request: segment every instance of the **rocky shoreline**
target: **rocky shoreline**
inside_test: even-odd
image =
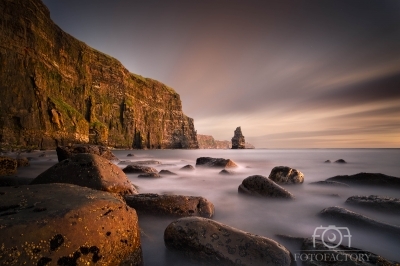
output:
[[[49,162],[50,167],[35,178],[28,185],[1,183],[2,179],[11,180],[18,170],[18,163],[15,158],[4,156],[0,157],[0,247],[0,264],[69,265],[144,265],[140,235],[140,215],[152,215],[156,217],[183,217],[170,223],[165,229],[164,236],[165,246],[172,252],[201,265],[296,265],[296,253],[278,239],[259,236],[211,219],[219,210],[211,201],[204,197],[198,196],[141,193],[140,188],[129,180],[126,175],[130,173],[157,174],[160,178],[173,177],[179,178],[179,174],[166,170],[158,171],[149,165],[162,165],[162,161],[140,159],[123,163],[124,171],[116,165],[122,158],[118,158],[103,147],[88,145],[64,158],[57,152],[59,162]],[[237,185],[237,193],[267,201],[288,199],[300,201],[295,195],[298,188],[311,184],[305,184],[306,176],[298,170],[287,166],[277,166],[272,169],[268,177],[260,175],[249,176]],[[328,220],[339,221],[400,237],[400,227],[375,220],[354,211],[334,206],[329,206],[314,215]],[[399,178],[395,177],[378,178],[383,174],[360,173],[355,175],[356,183],[353,176],[340,177],[341,184],[332,178],[318,182],[314,182],[313,186],[331,186],[346,189],[353,186],[368,186],[371,182],[375,185],[397,186]],[[344,203],[350,206],[360,206],[394,215],[398,213],[399,198],[372,195],[349,197]],[[237,175],[229,167],[242,167],[230,159],[206,157],[199,157],[192,171],[211,171],[220,172],[221,168],[230,174],[223,178]],[[372,253],[366,253],[371,259],[368,265],[395,265],[395,263]],[[302,238],[303,252],[315,252],[310,249],[310,239]],[[350,256],[345,245],[340,247],[335,256]],[[319,261],[319,264],[311,264],[306,261],[304,265],[331,265],[327,262]],[[36,153],[37,158],[45,159],[45,153]],[[99,149],[108,154],[106,158],[98,153]],[[36,160],[34,156],[29,161],[34,164]],[[351,265],[364,265],[362,262]],[[348,265],[338,263],[334,265]]]

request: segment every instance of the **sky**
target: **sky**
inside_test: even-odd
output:
[[[65,31],[94,48],[116,58],[131,72],[160,81],[173,88],[180,94],[185,114],[193,118],[198,134],[210,135],[219,140],[230,140],[236,127],[240,126],[247,141],[259,148],[400,148],[400,0],[282,0],[278,1],[230,0],[142,0],[42,0],[49,9],[53,21]]]

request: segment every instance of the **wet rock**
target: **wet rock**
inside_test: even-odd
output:
[[[126,155],[128,156],[126,157],[133,157],[135,155],[131,153],[130,153]]]
[[[99,145],[81,144],[73,144],[75,145],[57,147],[56,150],[59,163],[63,160],[67,159],[76,154],[82,153],[86,153],[93,154],[100,156],[106,159],[114,161],[118,161],[118,159],[111,151],[111,150],[104,146]]]
[[[345,183],[349,185],[364,185],[373,186],[396,187],[400,187],[400,178],[386,175],[379,173],[357,173],[359,174],[351,175],[343,175],[332,177],[325,180],[330,181],[335,181]]]
[[[322,240],[310,238],[304,238],[301,245],[301,252],[294,255],[296,260],[300,262],[305,266],[328,266],[332,265],[339,266],[353,266],[390,265],[397,265],[396,262],[390,261],[378,255],[371,252],[343,245],[338,245],[325,240]],[[334,249],[330,249],[327,247],[335,247]]]
[[[348,187],[350,186],[346,184],[341,182],[333,181],[315,181],[317,182],[312,182],[309,184],[316,185],[333,186],[344,187]]]
[[[400,198],[387,197],[385,196],[369,195],[371,196],[352,196],[347,199],[345,203],[348,204],[367,208],[375,210],[392,214],[400,214]]]
[[[56,164],[35,178],[30,184],[62,183],[68,183],[114,193],[127,194],[136,194],[137,191],[121,169],[108,160],[97,155],[81,153],[83,154],[77,154]]]
[[[235,173],[235,172],[230,170],[224,169],[220,171],[219,174],[222,175],[234,175]]]
[[[179,195],[170,195],[148,194],[140,194],[134,195],[125,196],[125,200],[127,204],[133,208],[139,213],[147,213],[159,215],[181,216],[199,216],[203,217],[210,218],[214,215],[214,206],[211,202],[206,199],[202,197],[187,196]]]
[[[23,157],[18,157],[16,158],[17,162],[17,167],[25,167],[30,165],[30,163],[28,159],[29,158]]]
[[[203,167],[222,168],[232,168],[237,167],[236,163],[229,159],[220,158],[202,157],[198,157],[196,161],[196,167]]]
[[[142,265],[142,255],[138,219],[135,210],[129,207],[120,199],[109,193],[69,184],[46,184],[42,185],[32,185],[15,188],[11,187],[1,189],[7,196],[2,196],[0,212],[1,217],[0,230],[0,265],[91,265],[95,263],[103,265],[119,265],[123,263],[132,263],[129,265]]]
[[[371,228],[371,229],[389,233],[400,237],[400,227],[377,221],[365,216],[341,207],[336,206],[334,207],[329,207],[322,210],[319,214],[321,217],[343,222],[343,221],[352,225],[359,227]]]
[[[158,173],[161,175],[177,175],[177,174],[168,170],[162,170]]]
[[[187,171],[193,171],[196,169],[191,165],[187,165],[183,167],[178,170]]]
[[[235,131],[234,130],[234,135],[232,139],[231,138],[232,144],[232,149],[245,149],[246,146],[245,139],[242,133],[241,128],[242,127],[237,127]]]
[[[304,174],[297,170],[286,166],[277,166],[272,169],[270,174],[268,178],[279,184],[299,184],[304,182]]]
[[[197,261],[205,265],[296,265],[289,250],[274,240],[264,237],[251,234],[218,222],[209,219],[197,217],[185,217],[172,222],[166,229],[164,233],[164,241],[167,248],[185,255],[189,259]]]
[[[323,162],[325,163],[331,163],[331,161],[330,160],[326,160],[326,161]]]
[[[16,174],[17,170],[17,162],[15,159],[7,157],[1,156],[0,159],[0,176],[5,176],[12,175]]]
[[[122,171],[126,173],[158,173],[158,171],[154,168],[146,166],[139,165],[133,164],[126,166]]]
[[[157,178],[162,177],[157,173],[144,173],[139,175],[138,176],[138,177],[143,178]]]
[[[336,163],[348,163],[343,159],[339,159],[334,162]]]
[[[291,193],[274,182],[268,178],[264,176],[258,175],[254,175],[248,177],[244,179],[238,189],[238,192],[241,193],[258,196],[273,198],[283,198],[292,199],[295,197]]]

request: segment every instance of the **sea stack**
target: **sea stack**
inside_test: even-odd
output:
[[[234,130],[234,135],[232,139],[232,149],[245,149],[245,139],[242,133],[241,128],[242,127],[237,127],[235,131]]]

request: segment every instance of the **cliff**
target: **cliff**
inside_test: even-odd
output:
[[[121,148],[198,148],[196,133],[192,119],[183,114],[180,97],[174,90],[157,81],[130,73],[119,61],[90,47],[66,33],[51,21],[49,11],[40,0],[0,0],[0,148],[54,148],[58,145],[65,145],[69,143],[86,143],[101,144]]]
[[[205,135],[197,134],[197,138],[198,144],[200,149],[229,149],[233,146],[231,146],[231,141],[226,140],[222,141],[216,140],[210,135]],[[251,144],[247,142],[245,144],[245,148],[248,149],[254,149],[255,147]]]

